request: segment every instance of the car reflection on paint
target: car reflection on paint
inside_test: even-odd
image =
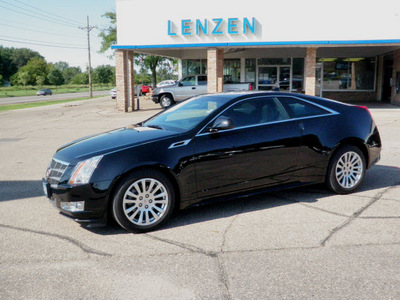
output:
[[[45,193],[60,211],[83,225],[104,224],[107,219],[113,218],[126,230],[134,232],[144,232],[156,229],[169,219],[174,210],[187,208],[204,200],[237,196],[274,189],[281,189],[324,182],[331,191],[344,194],[353,192],[362,184],[366,170],[374,165],[380,158],[381,142],[378,130],[367,108],[304,95],[273,92],[255,92],[251,93],[221,93],[195,97],[174,106],[141,123],[77,140],[61,147],[54,156],[43,180],[43,186]]]

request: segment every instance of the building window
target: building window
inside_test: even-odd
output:
[[[207,60],[197,59],[193,59],[195,60],[182,60],[182,73],[183,77],[190,75],[206,74],[207,66]]]
[[[292,91],[301,93],[304,89],[304,62],[304,58],[293,58],[292,77]]]
[[[349,91],[354,90],[362,90],[367,91],[374,90],[376,61],[375,57],[371,58],[324,58],[323,61],[323,89],[326,91],[334,91],[345,90]]]
[[[259,59],[258,60],[258,65],[291,65],[291,58],[261,58]]]
[[[255,83],[256,81],[256,59],[246,59],[245,62],[245,82],[250,82]]]
[[[224,82],[227,83],[240,83],[241,63],[240,59],[225,59],[224,62],[224,70],[223,68]]]

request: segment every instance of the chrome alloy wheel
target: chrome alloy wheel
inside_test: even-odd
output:
[[[169,203],[168,193],[166,187],[159,181],[153,178],[143,178],[136,181],[128,187],[124,195],[122,203],[123,205],[123,211],[128,220],[133,223],[140,226],[147,226],[156,223],[167,211]]]
[[[360,156],[356,152],[350,151],[344,153],[339,159],[336,165],[335,172],[336,179],[340,186],[344,188],[349,189],[355,186],[359,183],[362,178],[363,174],[363,162]]]

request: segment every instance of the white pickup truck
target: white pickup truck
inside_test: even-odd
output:
[[[182,101],[194,96],[207,93],[207,75],[190,75],[192,76],[187,76],[178,81],[174,84],[154,89],[152,99],[155,103],[159,103],[163,108],[167,108],[177,102]],[[246,91],[253,90],[253,83],[230,83],[229,76],[224,76],[224,84],[223,88],[224,92],[233,91]]]

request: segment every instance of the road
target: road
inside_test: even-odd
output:
[[[359,192],[348,195],[336,195],[318,185],[211,204],[182,211],[159,230],[145,234],[131,234],[114,225],[103,228],[86,229],[59,214],[43,195],[41,180],[53,154],[63,144],[84,136],[139,122],[158,112],[160,107],[149,100],[141,102],[142,110],[129,113],[120,113],[115,110],[115,102],[107,97],[75,102],[70,105],[53,105],[28,109],[0,112],[0,259],[0,299],[319,299],[400,299],[400,141],[399,136],[400,108],[388,105],[375,106],[370,110],[379,128],[383,142],[382,160],[368,172]]]
[[[89,92],[81,92],[77,93],[57,94],[56,94],[44,96],[30,96],[14,97],[0,98],[0,105],[11,104],[25,103],[34,102],[44,101],[61,100],[77,98],[85,97],[89,97]],[[94,96],[109,95],[109,91],[94,91],[93,94]]]

